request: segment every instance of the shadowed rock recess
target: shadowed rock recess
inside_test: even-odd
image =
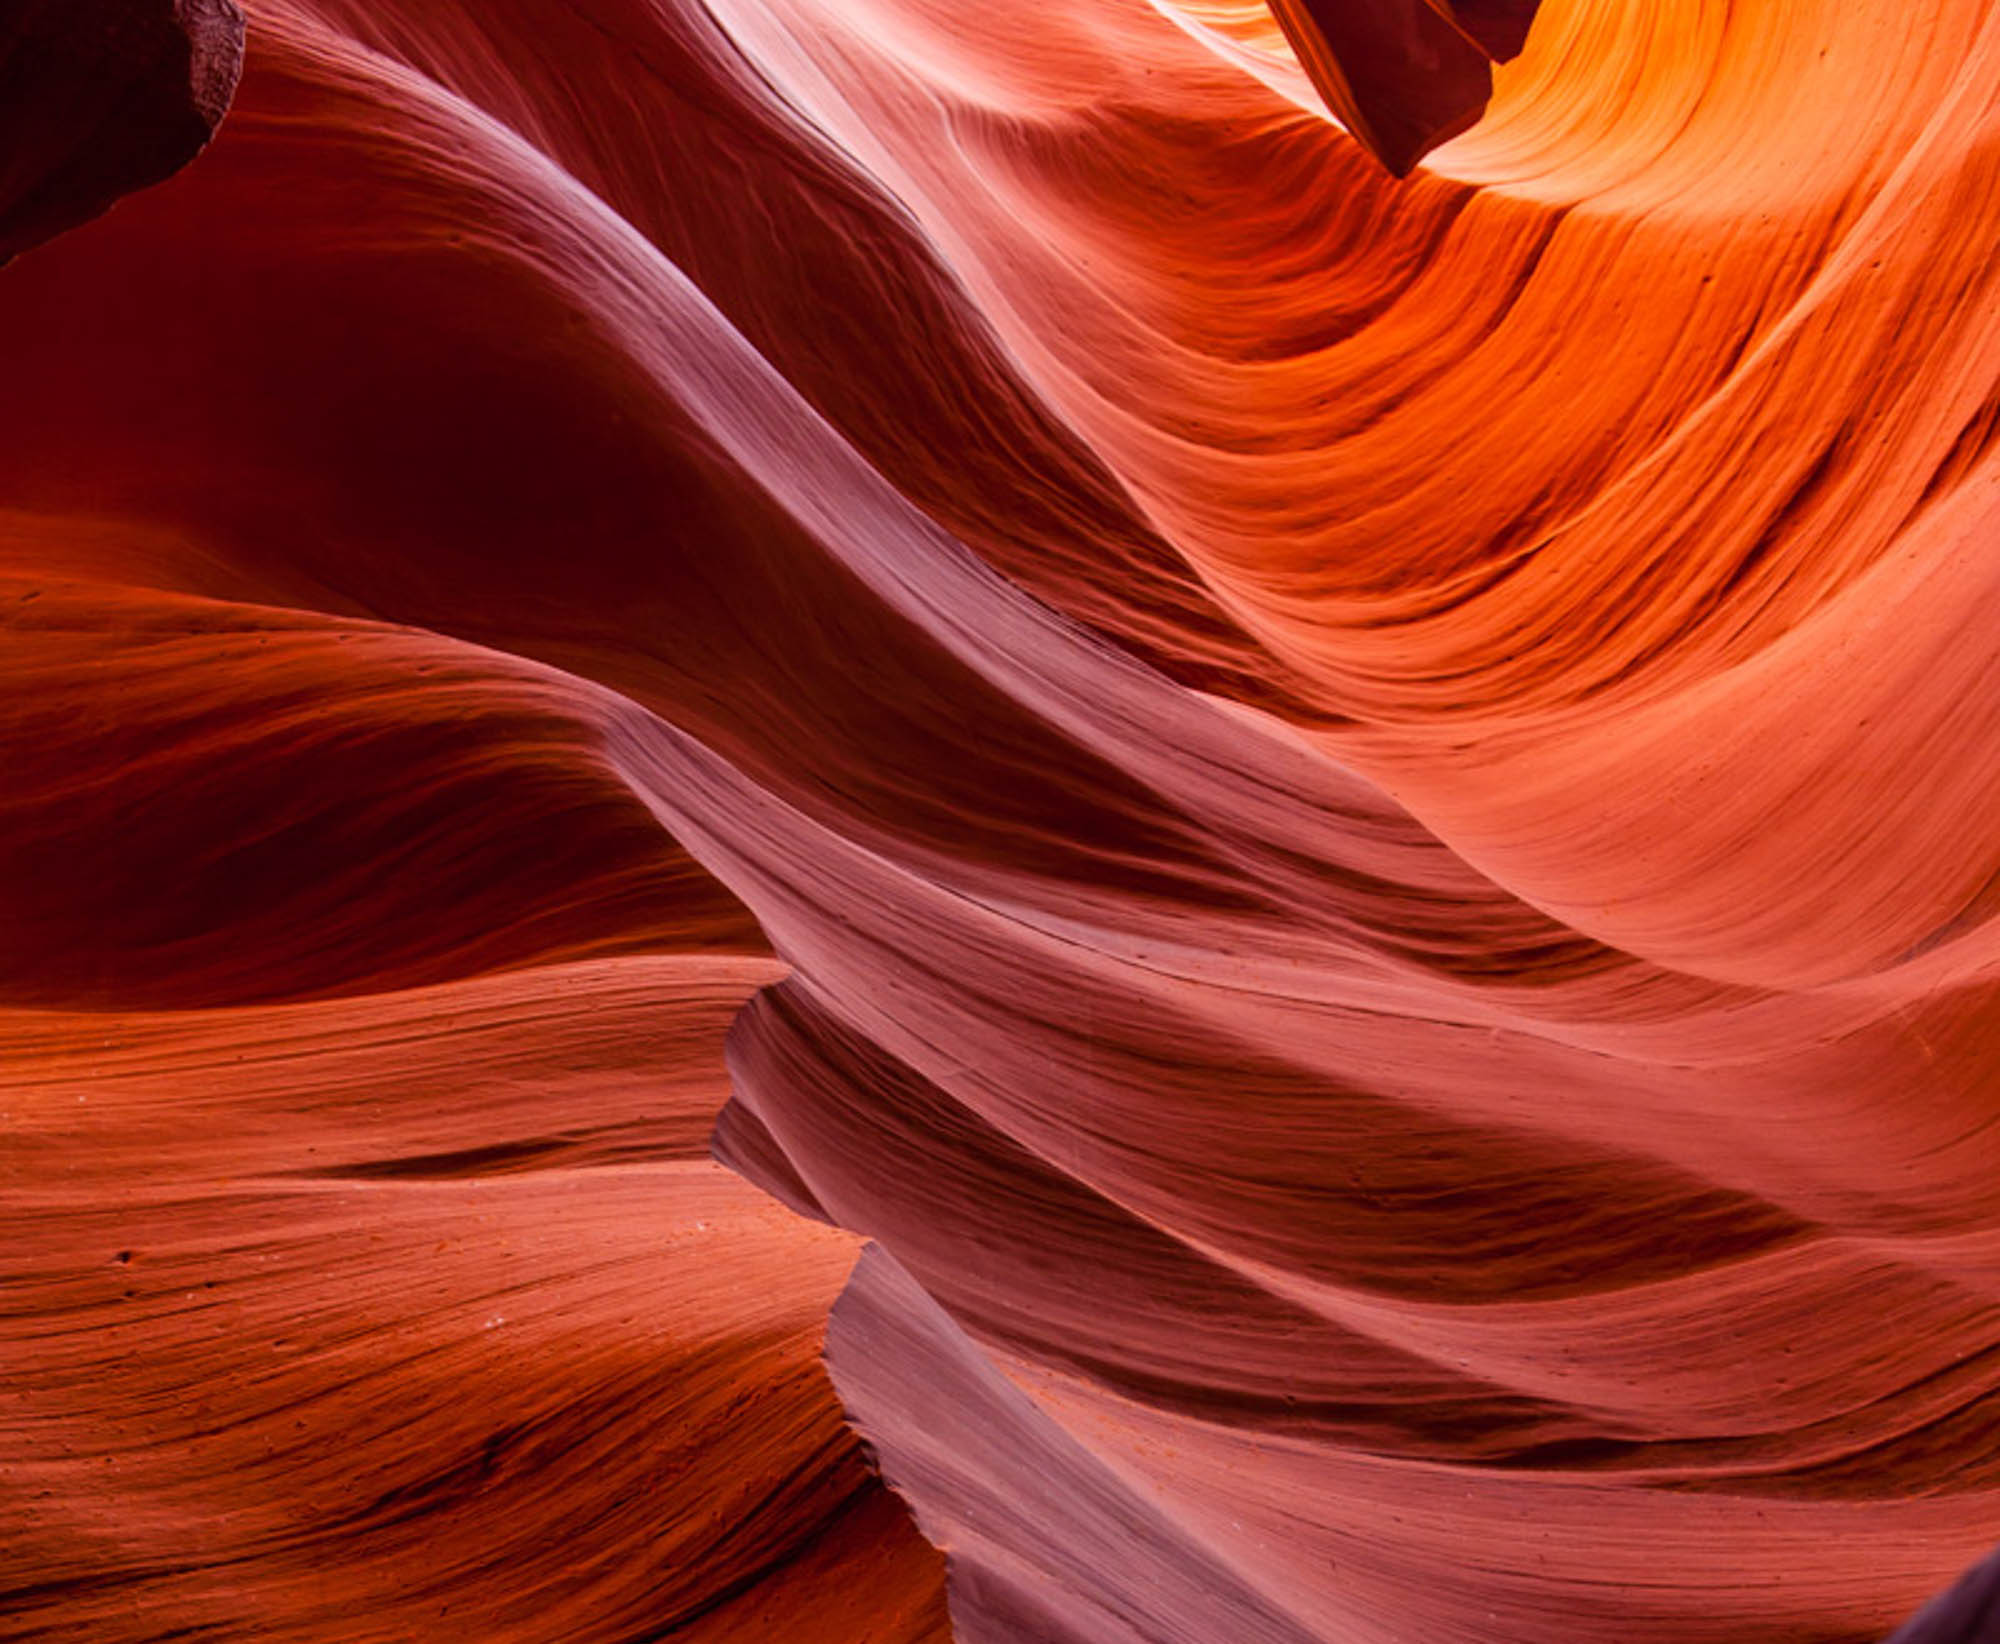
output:
[[[242,65],[244,17],[232,0],[11,0],[0,8],[0,262],[101,212],[123,195],[162,181],[185,164],[209,141],[229,104]]]
[[[367,1644],[1984,1644],[2000,1534],[2000,331],[2000,16],[1982,0],[1065,0],[245,0],[0,2],[0,829],[0,1640]]]

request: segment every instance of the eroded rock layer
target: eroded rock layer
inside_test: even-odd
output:
[[[0,1628],[86,1637],[931,1640],[997,1644],[1842,1644],[1884,1636],[2000,1535],[2000,1173],[1995,466],[1996,19],[1979,0],[1585,3],[1383,5],[1494,76],[1490,113],[1399,183],[1384,172],[1463,123],[1421,83],[1365,73],[1344,131],[1271,12],[1246,0],[1087,0],[1025,12],[954,0],[256,0],[235,110],[200,163],[0,272],[0,767],[8,1121]]]

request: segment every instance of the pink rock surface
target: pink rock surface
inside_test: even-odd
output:
[[[1407,8],[1493,73],[1491,113],[1399,184],[1325,106],[1271,14],[1236,0],[1095,0],[1022,14],[950,0],[257,0],[236,107],[199,164],[0,271],[0,1008],[6,1011],[0,1636],[965,1641],[975,1644],[1856,1644],[1885,1636],[1989,1549],[2000,1530],[1995,710],[1996,22],[1973,0],[1735,8],[1546,1],[1517,60],[1522,7]],[[1453,126],[1419,81],[1370,70],[1360,90],[1419,147]]]

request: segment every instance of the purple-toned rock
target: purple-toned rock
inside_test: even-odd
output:
[[[1993,1554],[1967,1572],[1960,1580],[1933,1600],[1889,1639],[1884,1644],[1991,1644],[2000,1638],[2000,1553]]]

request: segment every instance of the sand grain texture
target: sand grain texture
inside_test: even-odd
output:
[[[1090,0],[1023,13],[955,0],[254,0],[235,107],[195,165],[0,270],[0,1005],[6,1025],[0,1637],[924,1641],[1014,1644],[1853,1644],[1885,1637],[2000,1540],[2000,933],[1996,669],[2000,17],[1978,0],[1570,1],[1290,9],[1453,42],[1442,83],[1334,38],[1352,109],[1249,0]]]

